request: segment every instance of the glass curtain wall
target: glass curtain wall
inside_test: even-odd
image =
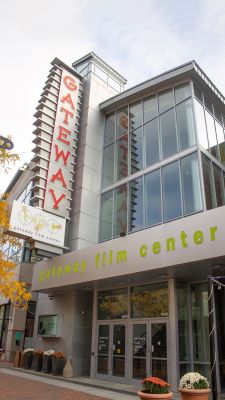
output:
[[[180,376],[191,370],[198,372],[210,379],[210,367],[209,344],[208,310],[208,293],[207,282],[203,283],[199,283],[187,285],[182,283],[177,284],[177,296],[178,318],[178,332],[179,352],[180,372]]]
[[[202,203],[197,153],[193,153],[178,160],[139,177],[110,191],[106,192],[102,195],[102,200],[100,222],[100,241],[107,240],[118,236],[122,233],[130,233],[188,215],[198,212],[202,210]]]

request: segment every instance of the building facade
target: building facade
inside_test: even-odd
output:
[[[224,138],[225,116],[224,97],[196,63],[192,61],[124,91],[125,79],[96,55],[91,53],[73,64],[73,69],[55,58],[35,116],[35,155],[28,169],[32,183],[30,203],[39,210],[66,221],[64,246],[59,246],[57,240],[27,233],[26,243],[33,261],[32,291],[38,296],[32,346],[45,349],[53,348],[64,352],[72,361],[75,375],[86,375],[97,378],[134,384],[150,373],[169,381],[175,389],[182,374],[191,370],[197,371],[210,378],[210,356],[208,296],[209,276],[213,275],[214,326],[216,374],[219,391],[225,390],[225,323],[223,278],[225,274],[224,226],[225,206],[225,151]],[[35,263],[35,257],[42,257],[41,261]]]

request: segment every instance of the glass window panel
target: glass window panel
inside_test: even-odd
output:
[[[161,113],[167,110],[173,106],[174,104],[174,96],[173,91],[174,90],[170,89],[163,92],[162,92],[158,95],[159,105],[159,113]]]
[[[160,116],[160,128],[162,144],[162,149],[163,159],[164,159],[178,152],[177,145],[176,129],[175,122],[175,114],[174,109],[173,109],[166,112]]]
[[[119,236],[121,232],[123,232],[121,233],[127,232],[127,184],[126,184],[119,186],[114,192],[114,225],[113,236]]]
[[[105,188],[113,183],[114,179],[114,143],[111,144],[104,148],[103,153],[103,160],[102,179],[102,187]]]
[[[197,132],[199,143],[204,149],[208,149],[208,141],[206,127],[205,119],[204,114],[204,110],[202,106],[199,102],[195,100],[195,110],[196,116]]]
[[[181,169],[182,179],[183,199],[183,203],[184,215],[200,211],[202,208],[201,194],[199,174],[198,164],[197,153],[192,154],[192,155],[185,157],[181,159]]]
[[[194,93],[197,99],[201,101],[202,103],[203,101],[203,95],[201,90],[195,85],[194,86]]]
[[[101,205],[100,226],[100,241],[102,241],[107,240],[112,238],[112,219],[113,199],[113,192],[112,190],[108,192],[103,194],[101,198]]]
[[[113,347],[114,345],[113,352],[113,363],[112,374],[113,376],[117,376],[124,377],[125,375],[125,325],[117,325],[117,324],[113,326]]]
[[[109,142],[110,143],[115,140],[115,113],[105,117],[105,130],[104,139],[104,143],[106,146]]]
[[[208,98],[204,95],[204,100],[205,106],[209,112],[210,111],[213,115],[213,108],[212,104]]]
[[[101,325],[99,326],[98,343],[98,359],[97,372],[100,374],[108,374],[109,352],[109,325]]]
[[[132,174],[135,173],[143,168],[143,154],[142,127],[135,130],[130,133],[130,144],[131,172]]]
[[[214,107],[215,118],[222,124],[223,124],[222,116],[221,112],[217,110],[218,109]]]
[[[146,209],[146,226],[150,226],[161,223],[162,221],[161,198],[161,189],[160,174],[160,170],[158,169],[146,175],[145,176],[145,195],[146,205],[145,203]]]
[[[168,317],[168,288],[166,283],[158,283],[160,284],[155,284],[139,286],[131,288],[131,318],[141,318]]]
[[[190,84],[188,83],[181,85],[175,87],[175,99],[176,103],[180,102],[191,96],[191,91]]]
[[[122,137],[116,141],[116,180],[119,180],[124,178],[127,177],[128,173],[128,134],[127,134]]]
[[[156,118],[144,125],[145,148],[146,154],[146,166],[148,166],[158,162],[159,160],[159,144],[158,123],[158,119]]]
[[[217,202],[217,207],[219,207],[225,204],[224,199],[224,187],[223,174],[220,168],[213,164],[213,169],[214,177],[215,187]]]
[[[209,145],[210,150],[212,155],[218,159],[219,159],[219,154],[218,150],[216,134],[214,122],[214,119],[208,111],[206,110],[205,112],[207,128]]]
[[[183,149],[189,148],[196,144],[195,134],[194,131],[193,112],[192,107],[192,103],[191,99],[190,99],[186,101],[177,106],[176,105],[177,125],[179,138],[180,146],[180,150],[185,150]]]
[[[204,183],[205,199],[206,203],[206,207],[207,209],[211,209],[216,207],[216,198],[214,181],[212,167],[211,162],[206,156],[202,154],[202,164]]]
[[[146,324],[137,324],[133,325],[133,378],[142,378],[146,377],[146,353],[147,337]]]
[[[225,165],[225,149],[224,136],[223,129],[222,125],[215,120],[216,131],[218,144],[219,145],[220,159],[222,164]]]
[[[125,107],[117,111],[116,120],[116,136],[117,138],[127,134],[128,130],[128,107]]]
[[[164,215],[164,221],[168,221],[176,218],[182,216],[181,195],[180,182],[179,169],[178,162],[176,161],[162,168],[162,175],[163,193]]]
[[[131,104],[129,110],[129,119],[130,117],[129,124],[129,129],[130,131],[138,127],[142,124],[143,115],[142,108],[142,103],[143,102],[139,101],[134,104]]]
[[[205,362],[209,362],[209,336],[208,313],[208,296],[207,283],[203,283],[199,284],[191,285],[191,295],[192,317],[193,341],[194,361]]]
[[[189,331],[189,314],[188,305],[187,290],[187,286],[184,284],[177,284],[177,295],[178,317],[178,327],[179,349],[179,360],[182,361],[189,361],[190,359],[190,354]]]
[[[116,289],[112,290],[102,291],[98,293],[98,320],[121,319],[128,319],[128,288],[123,288],[121,289]]]
[[[225,300],[225,289],[222,285],[220,290],[215,290],[214,292],[216,305],[215,306],[216,314],[217,336],[218,350],[218,354],[220,369],[220,376],[221,384],[223,391],[225,388],[225,376],[224,372],[225,364],[225,339],[224,341],[225,333],[225,306],[224,308]],[[223,285],[224,284],[224,280],[222,280]]]
[[[144,99],[143,103],[144,111],[144,122],[145,122],[157,116],[158,110],[157,100],[156,96],[154,96]]]
[[[132,232],[139,230],[143,228],[143,196],[143,177],[140,177],[140,178],[133,180],[129,183],[129,231]]]

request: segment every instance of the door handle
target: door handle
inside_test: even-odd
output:
[[[151,351],[153,354],[154,350],[154,345],[152,345],[151,347]]]

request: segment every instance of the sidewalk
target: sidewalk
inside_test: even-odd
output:
[[[96,400],[105,400],[109,399],[114,400],[135,400],[139,398],[136,395],[136,388],[133,393],[129,392],[125,393],[126,385],[129,389],[128,385],[115,384],[108,382],[104,382],[104,386],[100,385],[102,381],[98,382],[98,386],[91,380],[87,378],[82,379],[82,377],[78,380],[74,378],[68,379],[62,378],[60,377],[46,376],[46,374],[36,373],[32,371],[27,371],[20,369],[15,369],[11,363],[4,362],[0,362],[0,376],[1,386],[0,399],[15,400]]]

